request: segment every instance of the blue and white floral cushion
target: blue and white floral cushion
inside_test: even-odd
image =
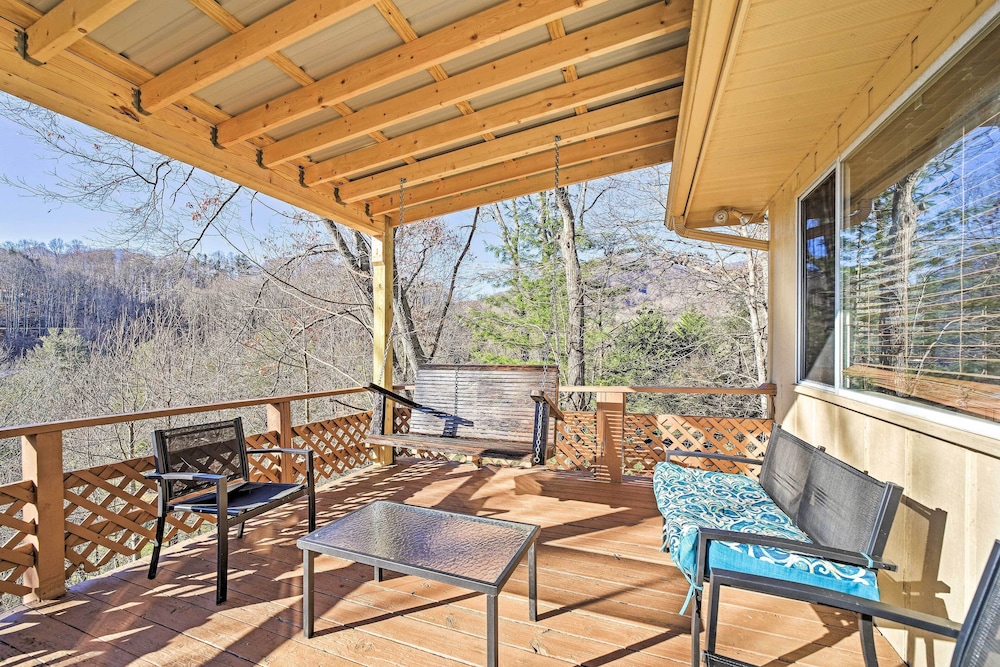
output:
[[[692,469],[667,462],[656,465],[653,477],[653,487],[658,507],[665,518],[663,532],[664,542],[662,549],[670,552],[674,562],[694,589],[701,589],[701,582],[694,582],[699,528],[705,527],[757,534],[807,542],[811,541],[773,502],[757,481],[745,476]],[[784,549],[719,541],[710,543],[708,567],[724,569],[802,583],[876,600],[879,596],[875,574],[872,570],[793,553]]]

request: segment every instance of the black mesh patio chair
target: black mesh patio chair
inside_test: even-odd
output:
[[[313,451],[300,449],[263,449],[247,450],[241,417],[232,420],[154,431],[155,472],[146,473],[147,478],[158,481],[158,512],[155,538],[148,578],[155,579],[167,517],[172,511],[212,514],[217,519],[217,581],[216,604],[222,604],[227,596],[228,542],[230,527],[238,525],[238,538],[242,538],[246,521],[263,513],[304,496],[308,497],[308,532],[315,530],[315,497]],[[283,453],[306,456],[307,470],[305,482],[292,484],[249,481],[248,454]]]
[[[857,613],[862,617],[875,617],[956,639],[951,667],[1000,667],[1000,539],[994,544],[964,623],[958,623],[936,616],[879,602],[803,585],[718,569],[710,575],[711,596],[707,618],[707,650],[704,656],[707,667],[754,667],[748,663],[715,654],[719,592],[724,585],[838,608]]]

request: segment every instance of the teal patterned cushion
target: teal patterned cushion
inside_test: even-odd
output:
[[[659,463],[654,470],[653,486],[657,504],[664,517],[663,550],[670,552],[674,562],[692,586],[701,589],[701,582],[694,582],[697,544],[700,526],[770,536],[806,542],[812,541],[771,500],[757,481],[745,476],[685,468],[672,463]],[[783,549],[727,542],[712,542],[709,549],[709,572],[714,567],[803,583],[876,600],[879,596],[875,573],[868,569],[796,554]]]

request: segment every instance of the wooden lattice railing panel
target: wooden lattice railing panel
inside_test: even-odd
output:
[[[623,445],[623,467],[631,474],[650,474],[655,465],[665,459],[665,450],[678,449],[699,452],[711,452],[758,459],[764,456],[774,420],[672,415],[657,415],[627,413],[625,417]],[[759,467],[720,460],[697,458],[675,458],[674,461],[686,466],[726,472],[736,472],[753,476],[757,476]]]
[[[464,458],[460,455],[456,455],[448,456],[442,453],[408,448],[397,447],[395,450],[397,456],[413,457],[431,460],[452,461],[458,461]],[[394,407],[393,416],[393,433],[408,433],[411,413],[411,409],[407,407]]]
[[[343,416],[332,419],[293,427],[293,446],[311,448],[315,453],[314,460],[316,481],[334,479],[350,470],[366,466],[374,462],[374,455],[366,440],[371,414],[367,412]],[[295,457],[297,469],[304,475],[305,460],[301,457]]]
[[[557,421],[555,444],[555,461],[549,466],[559,469],[569,470],[580,469],[593,469],[597,461],[599,448],[597,436],[597,414],[592,412],[565,412],[565,421]]]
[[[35,548],[27,539],[35,534],[35,522],[24,520],[24,506],[35,503],[35,486],[30,480],[16,483],[0,487],[0,593],[21,596],[28,594],[31,590],[22,584],[24,572],[34,567]]]
[[[274,453],[267,454],[255,454],[247,456],[251,480],[256,482],[281,483],[282,461],[282,454]],[[280,434],[276,431],[270,431],[246,436],[247,449],[259,449],[280,448]],[[292,464],[296,479],[305,474],[305,461],[300,457],[292,457]]]
[[[145,478],[143,473],[154,468],[153,457],[145,457],[71,472],[64,474],[65,550],[67,580],[79,570],[90,573],[117,562],[116,558],[138,556],[154,536],[153,523],[156,517],[156,502],[157,492],[155,484]],[[200,515],[173,513],[168,519],[166,539],[170,540],[179,535],[197,532],[211,518]]]

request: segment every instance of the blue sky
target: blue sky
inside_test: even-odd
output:
[[[30,194],[20,188],[0,182],[0,243],[28,240],[44,242],[59,238],[67,242],[76,239],[87,245],[99,247],[108,244],[101,239],[100,230],[107,227],[111,217],[109,213],[91,210],[71,203],[51,202]],[[57,165],[51,153],[22,127],[0,116],[0,174],[13,181],[22,180],[32,185],[54,186],[57,180],[52,174]],[[281,207],[281,203],[263,198],[264,204],[254,207],[252,230],[247,219],[243,224],[249,238],[271,227],[291,228],[284,218],[269,211],[270,206]],[[496,232],[481,224],[478,241],[473,249],[477,260],[492,263],[492,258],[482,244],[496,241]],[[201,245],[201,251],[208,253],[216,251],[232,252],[234,247],[218,236],[208,233]],[[471,223],[471,211],[450,215],[448,222],[457,226]],[[243,245],[243,240],[233,235],[232,242]],[[63,119],[65,123],[72,124],[73,120]],[[242,212],[244,219],[250,217]]]

